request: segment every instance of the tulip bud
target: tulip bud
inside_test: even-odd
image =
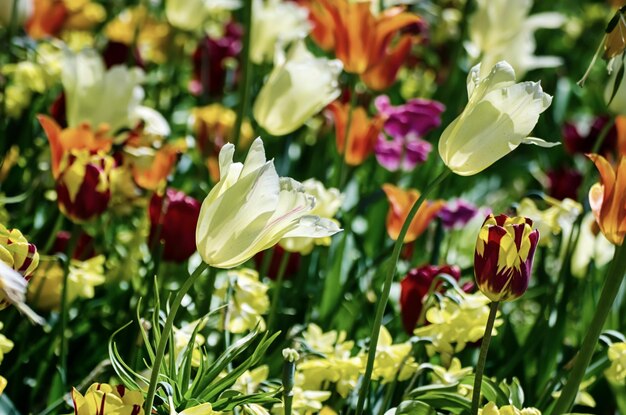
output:
[[[62,213],[75,222],[82,222],[87,221],[104,212],[107,208],[110,198],[110,173],[114,167],[115,163],[114,159],[102,152],[91,154],[85,150],[73,150],[66,154],[60,164],[60,173],[57,179],[57,192],[59,207]]]
[[[258,95],[253,107],[253,114],[258,123],[269,133],[277,136],[289,134],[299,128],[311,117],[340,95],[337,80],[343,66],[340,61],[316,57],[306,49],[302,40],[292,45],[286,57],[279,49],[275,58],[275,66]]]
[[[534,254],[539,240],[539,231],[532,228],[533,221],[524,217],[509,217],[503,214],[496,216],[490,214],[486,219],[479,233],[475,251],[474,268],[477,285],[484,295],[493,301],[510,301],[522,296],[528,287]]]
[[[551,103],[551,96],[543,92],[540,83],[536,82],[515,83],[515,74],[512,67],[504,60],[494,66],[486,77],[480,78],[481,64],[474,66],[468,75],[467,86],[469,101],[465,109],[444,131],[439,141],[439,152],[444,162],[454,173],[465,176],[473,175],[485,169],[515,149],[521,144],[533,144],[543,147],[551,147],[558,144],[547,142],[538,138],[528,136],[538,121],[540,114],[546,110]]]
[[[155,193],[150,201],[149,212],[151,223],[149,241],[156,242],[155,237],[164,241],[163,254],[163,259],[167,261],[183,262],[196,251],[195,233],[200,209],[200,202],[180,191],[169,188],[162,197]]]

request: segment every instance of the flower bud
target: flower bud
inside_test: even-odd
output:
[[[316,57],[308,51],[303,42],[299,41],[291,46],[286,56],[277,48],[274,68],[259,93],[253,107],[253,115],[259,125],[272,135],[279,136],[288,134],[299,128],[310,118],[339,96],[338,77],[342,69],[341,61]]]
[[[82,222],[87,221],[104,212],[107,208],[110,198],[110,173],[114,167],[115,163],[114,159],[102,152],[92,154],[85,150],[73,150],[65,155],[60,165],[60,173],[57,179],[57,191],[59,207],[62,213],[75,222]]]
[[[496,216],[490,214],[485,220],[477,238],[474,261],[474,267],[476,282],[483,294],[493,301],[511,301],[523,295],[527,288],[529,282],[534,254],[539,238],[539,231],[532,228],[532,220],[521,216],[509,217],[503,214]]]
[[[196,250],[195,232],[200,210],[200,202],[181,191],[169,188],[162,197],[155,193],[150,202],[149,211],[151,226],[149,240],[151,244],[157,242],[156,237],[164,241],[163,254],[163,259],[169,261],[182,262],[191,256]]]

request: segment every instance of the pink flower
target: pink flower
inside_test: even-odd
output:
[[[381,95],[375,101],[375,105],[381,115],[385,118],[384,131],[392,140],[387,139],[385,134],[380,134],[374,149],[379,163],[388,170],[393,171],[400,169],[410,172],[417,164],[425,162],[432,148],[430,143],[421,138],[441,124],[440,114],[444,111],[445,107],[439,102],[421,99],[410,99],[406,104],[395,107],[391,106],[389,96]]]

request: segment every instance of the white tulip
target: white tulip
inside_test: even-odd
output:
[[[286,57],[281,50],[277,49],[275,59],[275,65],[259,94],[253,106],[253,114],[258,123],[270,134],[278,136],[293,132],[340,95],[340,90],[338,84],[338,77],[342,69],[341,61],[316,57],[306,49],[303,41],[297,41],[290,49]]]
[[[532,0],[477,0],[477,11],[470,17],[469,26],[469,35],[470,41],[465,45],[468,51],[475,61],[482,62],[483,71],[481,77],[486,76],[490,68],[500,61],[507,61],[514,69],[521,79],[529,69],[556,67],[562,65],[562,59],[554,56],[535,56],[536,43],[534,37],[534,33],[537,29],[548,28],[553,29],[562,26],[566,21],[563,15],[554,12],[540,13],[528,17],[532,4]]]
[[[308,10],[292,2],[284,2],[280,0],[253,0],[251,35],[250,58],[252,62],[259,64],[272,61],[277,44],[285,45],[293,41],[303,38],[309,33],[311,26],[308,20]]]
[[[68,126],[75,127],[86,121],[95,129],[104,124],[113,132],[121,128],[129,128],[133,127],[132,123],[136,110],[144,95],[143,89],[139,85],[143,78],[143,71],[138,68],[129,68],[124,65],[116,65],[107,70],[101,57],[94,50],[85,50],[76,54],[69,52],[65,53],[62,74],[62,82],[66,97],[66,107]]]
[[[538,121],[539,116],[551,103],[551,96],[543,92],[539,82],[529,82],[515,83],[515,74],[513,68],[505,61],[496,64],[486,78],[481,79],[479,75],[481,71],[480,64],[473,67],[468,75],[467,86],[469,101],[462,113],[444,131],[439,141],[439,153],[445,163],[454,173],[465,176],[476,174],[506,155],[522,144],[534,144],[544,147],[551,147],[559,143],[550,143],[538,138],[527,137]]]
[[[209,265],[219,268],[233,268],[243,263],[259,252],[271,247],[284,237],[308,237],[317,238],[330,236],[341,231],[333,221],[310,214],[315,205],[315,198],[305,192],[303,186],[298,182],[290,178],[279,178],[272,160],[267,161],[262,140],[258,137],[253,143],[243,164],[233,162],[234,146],[230,143],[221,148],[219,157],[220,171],[220,180],[211,190],[202,204],[196,231],[196,244],[201,257]]]

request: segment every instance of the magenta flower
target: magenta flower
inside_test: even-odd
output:
[[[446,229],[457,229],[466,225],[469,221],[475,217],[478,212],[478,208],[474,205],[461,199],[448,202],[439,212],[438,215],[442,222],[443,227]]]
[[[389,96],[381,95],[375,101],[375,105],[380,114],[385,118],[384,131],[392,139],[388,140],[385,134],[380,134],[374,149],[379,163],[388,170],[393,171],[400,169],[407,171],[412,170],[417,164],[425,162],[432,148],[430,143],[422,139],[423,136],[441,124],[441,114],[445,108],[442,103],[423,99],[410,99],[406,104],[394,107],[390,103]]]

